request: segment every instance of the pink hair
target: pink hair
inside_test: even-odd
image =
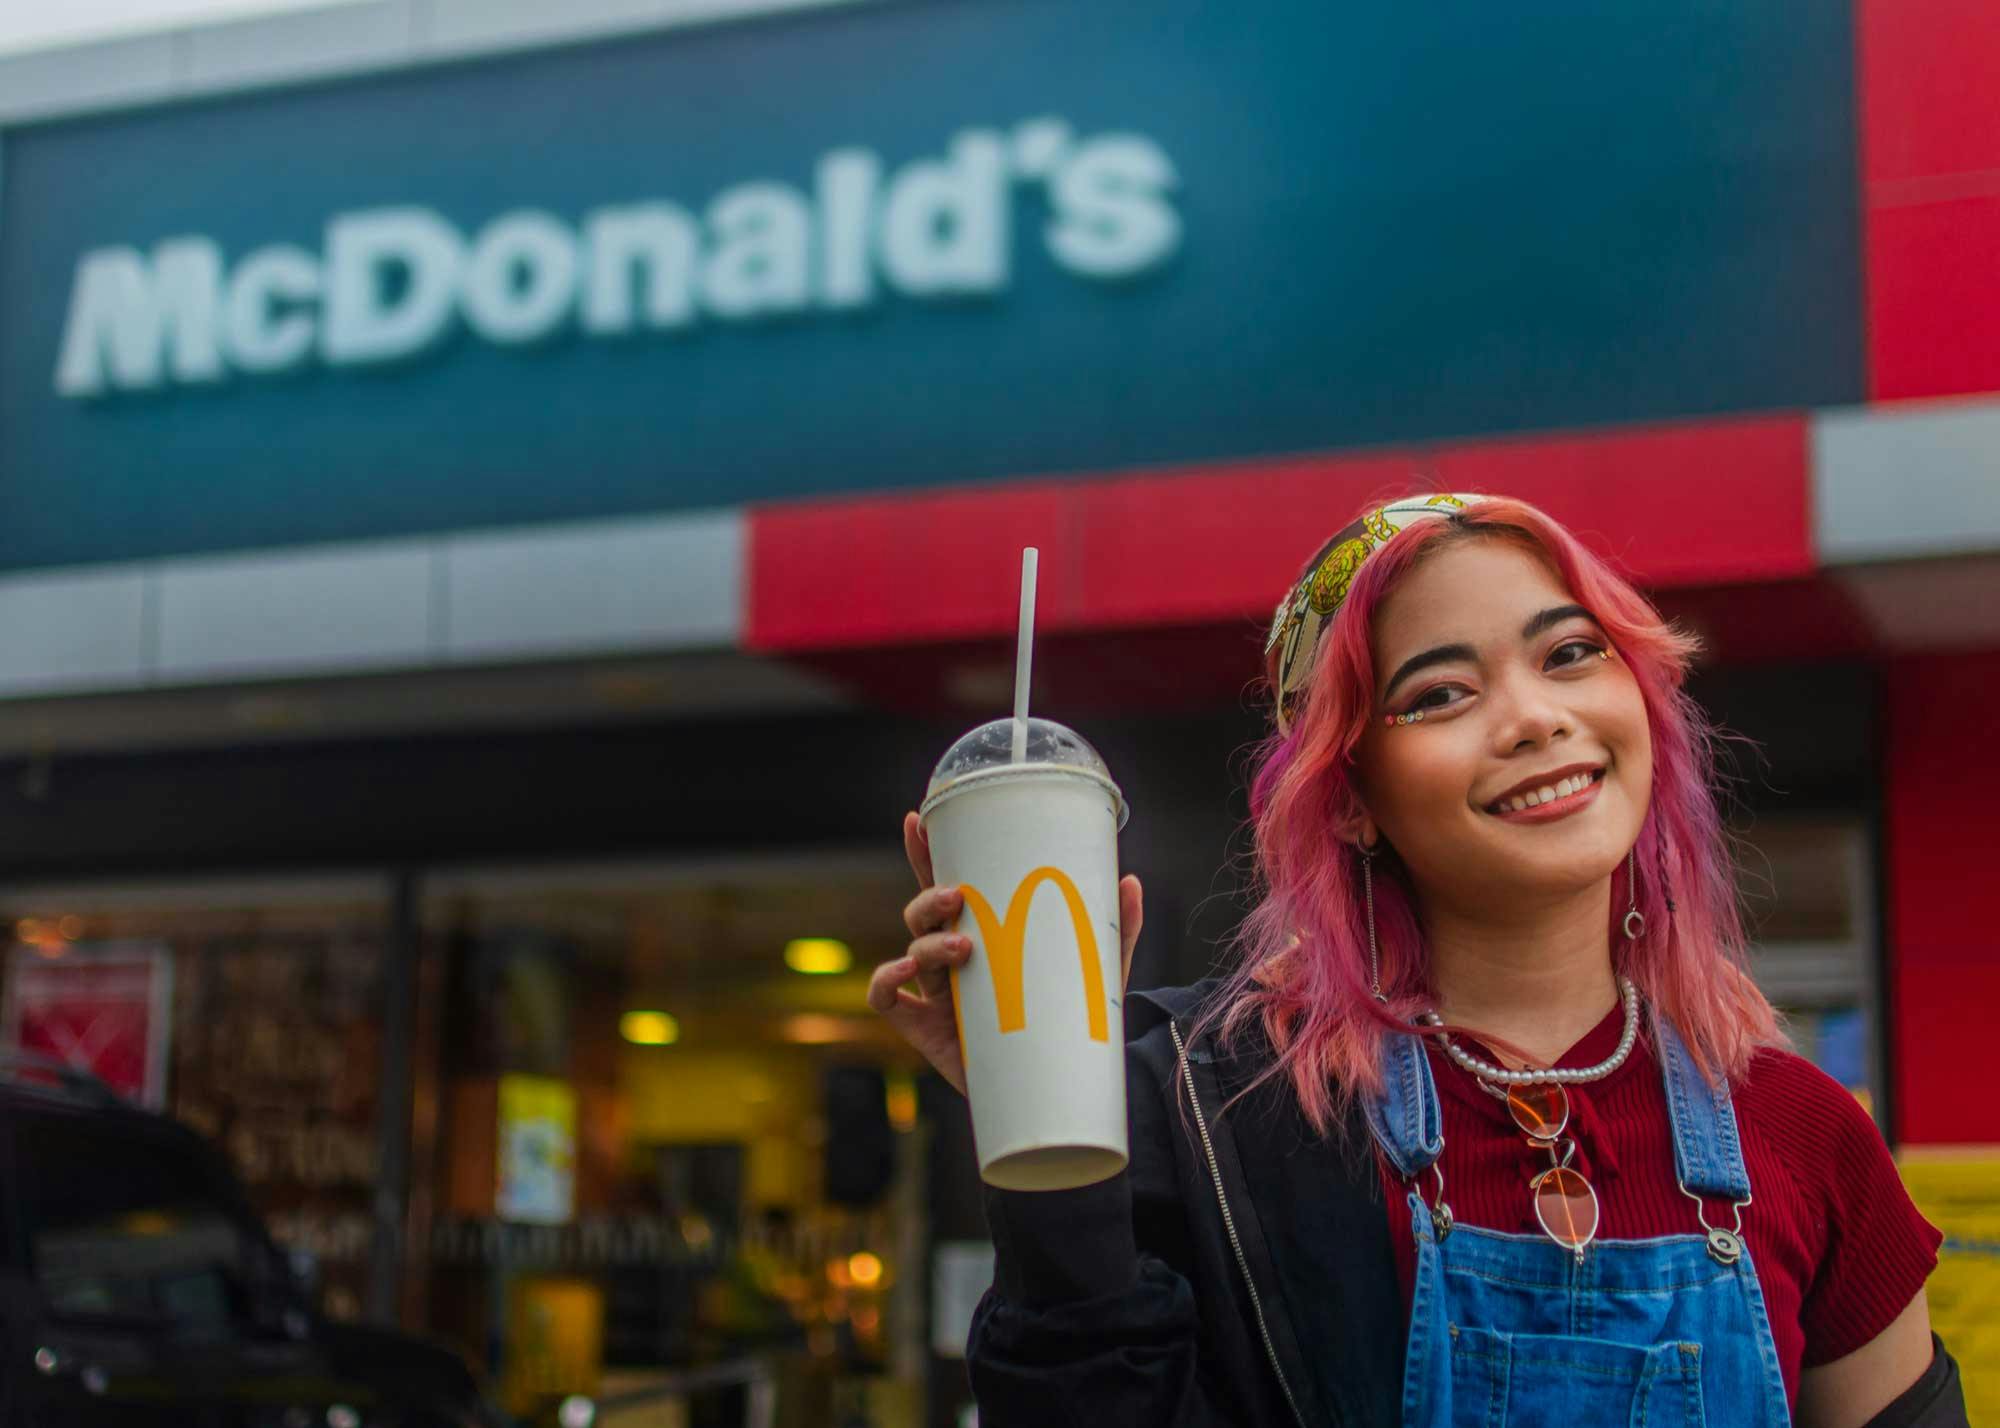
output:
[[[1385,1036],[1403,1034],[1433,995],[1415,903],[1393,849],[1378,855],[1373,877],[1384,1005],[1370,992],[1360,853],[1338,830],[1361,812],[1352,758],[1373,710],[1372,621],[1382,602],[1412,568],[1441,549],[1472,538],[1513,540],[1548,562],[1576,601],[1591,611],[1638,684],[1647,713],[1653,753],[1652,798],[1637,841],[1637,906],[1645,917],[1646,935],[1632,943],[1624,937],[1626,863],[1614,875],[1610,935],[1614,965],[1681,1034],[1708,1079],[1740,1079],[1756,1046],[1783,1042],[1774,1012],[1748,973],[1730,858],[1715,795],[1717,730],[1682,687],[1699,642],[1667,623],[1635,588],[1549,516],[1518,500],[1486,496],[1445,519],[1417,521],[1364,561],[1314,656],[1315,666],[1289,733],[1272,734],[1256,752],[1250,803],[1256,862],[1256,902],[1234,939],[1240,962],[1193,1028],[1197,1037],[1217,1023],[1225,1045],[1257,1022],[1276,1057],[1235,1100],[1271,1077],[1287,1076],[1305,1115],[1320,1134],[1342,1124],[1354,1096],[1380,1088],[1378,1058]]]

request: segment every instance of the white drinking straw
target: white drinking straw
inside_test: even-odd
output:
[[[1018,764],[1026,761],[1029,692],[1038,558],[1038,548],[1028,547],[1023,550],[1014,698],[1011,762]]]

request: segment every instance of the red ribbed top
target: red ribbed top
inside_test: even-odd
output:
[[[1802,1057],[1771,1049],[1759,1051],[1733,1096],[1754,1203],[1743,1211],[1743,1233],[1757,1269],[1789,1398],[1796,1409],[1800,1369],[1836,1360],[1873,1339],[1910,1303],[1935,1265],[1941,1235],[1913,1206],[1873,1120],[1850,1093]],[[1626,1063],[1603,1080],[1569,1088],[1577,1165],[1594,1185],[1600,1205],[1599,1239],[1629,1239],[1699,1231],[1694,1205],[1677,1187],[1667,1104],[1659,1067],[1644,1033]],[[1458,1222],[1503,1231],[1540,1234],[1526,1182],[1549,1164],[1547,1152],[1529,1146],[1499,1102],[1432,1044],[1431,1067],[1443,1107],[1445,1196]],[[1407,1314],[1416,1253],[1399,1179],[1378,1154],[1391,1207],[1390,1225]],[[1622,1030],[1622,1009],[1615,1008],[1557,1064],[1588,1067],[1612,1054]],[[1709,1223],[1729,1227],[1729,1205],[1710,1200]],[[1435,1197],[1429,1175],[1421,1183],[1427,1202]]]

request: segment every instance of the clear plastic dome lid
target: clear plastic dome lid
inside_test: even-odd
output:
[[[1075,770],[1100,780],[1112,792],[1118,809],[1118,824],[1122,829],[1128,814],[1124,800],[1104,761],[1091,744],[1065,725],[1038,718],[1029,717],[1024,760],[1017,765],[1013,759],[1014,720],[1010,717],[995,720],[971,730],[950,747],[935,767],[923,799],[926,812],[943,791],[972,775],[1004,776],[1006,772],[1033,773],[1056,767]]]

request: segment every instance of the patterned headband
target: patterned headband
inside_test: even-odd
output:
[[[1275,715],[1280,732],[1286,731],[1311,669],[1318,640],[1347,596],[1356,573],[1371,554],[1416,520],[1450,516],[1480,497],[1445,493],[1407,498],[1373,509],[1332,537],[1307,564],[1299,580],[1278,607],[1264,651],[1276,691]]]

